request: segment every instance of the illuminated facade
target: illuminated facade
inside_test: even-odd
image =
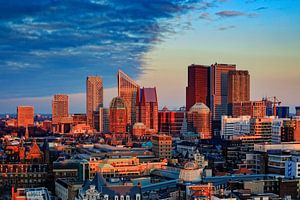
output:
[[[34,108],[31,106],[18,106],[17,109],[17,121],[18,127],[24,127],[33,126],[34,124]]]
[[[249,101],[245,102],[236,102],[232,104],[232,115],[233,117],[246,116],[250,116],[254,118],[262,118],[266,116],[266,105],[264,101]]]
[[[142,122],[146,127],[148,132],[157,133],[158,129],[158,103],[156,89],[155,87],[153,88],[142,88],[140,91],[140,97],[138,98],[137,105],[137,122]]]
[[[127,123],[131,125],[133,125],[136,121],[136,101],[139,94],[140,86],[122,71],[120,70],[119,69],[117,79],[118,77],[118,96],[122,97],[124,99],[128,113],[127,111]]]
[[[52,120],[53,132],[60,132],[62,133],[70,131],[73,121],[72,117],[69,117],[69,99],[68,95],[62,94],[57,94],[56,96],[55,94],[52,103]]]
[[[188,68],[188,85],[186,88],[186,110],[189,110],[194,104],[198,102],[202,102],[206,104],[208,106],[210,106],[210,68],[209,66],[197,65],[190,65]]]
[[[163,159],[168,159],[172,158],[172,152],[171,154],[172,148],[172,138],[171,136],[163,135],[153,135],[152,138],[152,142],[153,146],[152,150],[156,157]]]
[[[211,78],[211,109],[212,115],[214,120],[220,121],[222,115],[228,115],[228,76],[230,71],[235,71],[236,69],[236,65],[226,64],[218,64],[216,63],[211,66],[210,70],[211,70],[210,74]]]
[[[94,114],[95,112],[99,112],[100,107],[103,107],[103,85],[102,78],[98,76],[88,76],[86,80],[86,108],[87,120],[87,124],[91,126],[89,127],[94,127]]]
[[[212,138],[211,123],[211,116],[210,109],[203,103],[197,103],[191,107],[187,114],[188,124],[188,129],[190,129],[190,130],[198,133],[200,139],[210,139]]]
[[[165,107],[160,111],[158,113],[158,131],[161,132],[166,132],[173,135],[179,135],[182,128],[183,123],[185,115],[185,111],[184,109],[180,110],[167,110],[169,109]]]
[[[126,105],[122,97],[116,97],[114,98],[113,98],[110,104],[109,119],[109,129],[111,133],[124,133],[128,131],[126,129],[127,125],[127,110]]]

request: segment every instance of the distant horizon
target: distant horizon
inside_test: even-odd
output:
[[[51,99],[54,94],[62,93],[70,96],[70,111],[77,113],[85,112],[85,78],[89,75],[99,75],[103,77],[105,90],[104,95],[106,106],[115,95],[116,97],[117,73],[119,68],[141,85],[157,88],[159,107],[179,107],[185,104],[185,88],[187,84],[187,67],[191,64],[211,65],[215,62],[237,64],[237,69],[249,71],[251,78],[251,100],[259,100],[265,96],[276,96],[285,105],[292,107],[300,105],[299,81],[300,73],[300,27],[298,23],[300,19],[300,1],[288,0],[243,1],[225,0],[167,0],[149,1],[145,7],[143,0],[132,3],[124,1],[76,1],[72,2],[40,0],[42,1],[15,1],[0,5],[0,34],[1,38],[0,51],[0,113],[15,113],[17,105],[33,105],[38,113],[51,113]],[[50,10],[56,9],[55,18]]]

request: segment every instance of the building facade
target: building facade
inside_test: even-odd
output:
[[[94,112],[99,112],[99,110],[102,106],[103,108],[103,82],[101,77],[97,76],[88,76],[86,80],[86,108],[87,120],[87,124],[91,126],[89,127],[94,127]]]
[[[34,124],[34,107],[32,106],[18,106],[17,109],[17,121],[18,127],[24,127],[33,126]]]
[[[110,104],[109,117],[109,129],[111,133],[123,133],[127,132],[127,110],[125,102],[122,97],[116,97],[114,98],[113,98]]]
[[[140,91],[140,97],[138,98],[136,112],[137,110],[137,122],[142,122],[146,127],[148,132],[157,133],[158,129],[158,103],[156,89],[155,87],[153,88],[142,88]]]
[[[233,117],[246,116],[250,116],[253,118],[262,118],[266,116],[266,106],[264,101],[249,101],[245,102],[238,102],[232,103],[232,115]]]
[[[122,97],[124,100],[128,111],[127,114],[127,123],[131,125],[133,125],[136,121],[136,102],[139,95],[140,86],[127,75],[122,71],[120,70],[119,69],[117,77],[118,79],[118,96]]]
[[[210,106],[210,66],[198,65],[193,65],[195,64],[188,66],[188,85],[186,88],[186,110],[189,110],[194,104],[198,102],[202,102],[208,106],[209,108]]]
[[[69,117],[69,99],[68,95],[62,94],[55,94],[52,101],[52,120],[53,132],[62,132],[62,133],[66,132],[66,129],[69,130],[71,129],[71,126],[73,122],[73,118],[71,117]]]
[[[153,149],[152,147],[153,153],[154,153],[156,157],[163,159],[171,159],[172,157],[172,138],[171,136],[163,135],[153,135],[152,137]]]
[[[158,131],[161,132],[166,132],[173,135],[180,135],[180,134],[185,116],[185,110],[167,110],[169,109],[165,107],[160,111],[158,113]]]
[[[212,139],[211,120],[211,116],[210,109],[203,103],[197,103],[191,107],[187,114],[188,126],[188,130],[198,133],[200,139]]]

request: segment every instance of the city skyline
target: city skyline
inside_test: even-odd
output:
[[[2,41],[0,46],[1,56],[1,82],[0,109],[1,113],[15,113],[17,105],[33,105],[37,113],[51,113],[51,96],[58,93],[68,94],[70,98],[70,109],[71,113],[85,112],[85,76],[98,75],[103,76],[105,105],[107,108],[111,99],[117,95],[117,82],[115,76],[119,68],[141,85],[148,87],[156,87],[159,100],[159,107],[167,106],[173,108],[185,105],[185,89],[187,82],[187,67],[191,64],[210,65],[215,62],[220,63],[236,64],[242,69],[247,69],[251,75],[251,100],[259,100],[264,96],[277,96],[286,105],[292,106],[291,112],[295,112],[293,106],[298,106],[297,81],[300,75],[299,40],[300,29],[297,22],[300,17],[298,10],[300,2],[291,0],[283,1],[243,1],[223,0],[201,1],[192,0],[187,1],[162,0],[143,6],[143,1],[136,2],[127,7],[120,1],[89,1],[71,4],[55,1],[47,1],[24,3],[12,0],[10,4],[0,6],[1,13]],[[51,10],[56,10],[61,13],[51,20]],[[116,13],[118,9],[130,13],[125,17]],[[138,15],[133,9],[144,9],[144,16]],[[72,20],[76,13],[87,13],[79,17],[77,21]],[[103,40],[96,40],[101,32]],[[98,12],[98,8],[104,11],[101,16]],[[91,22],[90,26],[84,25],[85,21]],[[109,30],[114,36],[109,37]],[[118,33],[121,37],[114,37]],[[68,38],[62,42],[61,38]],[[61,18],[66,18],[64,23]]]

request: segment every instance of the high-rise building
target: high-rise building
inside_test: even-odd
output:
[[[169,110],[167,109],[169,108],[165,107],[160,111],[158,113],[158,131],[161,132],[166,132],[173,135],[180,135],[180,133],[184,119],[185,115],[185,109],[177,110]]]
[[[152,149],[155,156],[162,159],[168,159],[172,158],[172,138],[171,136],[163,135],[153,135],[152,138],[152,142],[153,146]]]
[[[137,109],[136,107],[137,115],[137,122],[143,122],[146,127],[148,132],[157,133],[158,129],[158,103],[156,89],[155,87],[153,88],[142,88],[140,91],[140,95],[138,99],[137,97]]]
[[[245,102],[236,102],[232,104],[232,115],[233,117],[246,116],[250,116],[254,118],[262,118],[266,116],[266,105],[264,101],[249,101]]]
[[[300,105],[299,107],[295,107],[296,111],[296,116],[300,116]]]
[[[226,116],[222,116],[221,130],[220,133],[222,139],[229,140],[233,138],[233,136],[245,135],[249,135],[250,133],[250,121],[251,117],[249,116],[242,116],[235,118],[230,117]]]
[[[18,127],[24,127],[33,126],[34,124],[34,107],[32,106],[18,106],[17,109],[17,121]]]
[[[210,107],[210,68],[209,66],[199,65],[193,65],[195,64],[188,66],[188,85],[186,88],[186,110],[189,110],[195,103],[200,102],[204,103],[205,104],[209,107]]]
[[[87,124],[91,127],[95,128],[94,123],[94,114],[97,114],[94,112],[99,112],[99,110],[102,106],[103,108],[103,85],[102,78],[98,76],[88,76],[86,80],[86,106],[87,120]]]
[[[212,137],[211,120],[211,116],[210,109],[203,103],[197,103],[191,107],[187,114],[188,124],[188,129],[191,131],[193,131],[199,134],[199,138],[202,139],[211,139]]]
[[[63,132],[61,133],[68,132],[71,128],[71,124],[73,124],[73,118],[71,117],[69,117],[69,100],[68,95],[62,94],[56,94],[58,95],[54,95],[54,97],[52,101],[52,120],[53,132]],[[66,127],[64,126],[67,125]]]
[[[281,118],[289,118],[289,107],[287,106],[280,106],[276,107],[276,112],[278,117]]]
[[[136,101],[139,94],[140,86],[127,75],[122,71],[120,70],[119,69],[117,79],[118,77],[118,96],[122,97],[124,100],[126,104],[127,111],[127,123],[133,126],[136,121]]]
[[[235,71],[229,71],[228,76],[228,114],[231,115],[232,115],[232,103],[250,101],[250,75],[248,71],[242,70],[237,70]]]
[[[229,89],[228,82],[229,72],[231,71],[235,71],[236,69],[236,65],[228,64],[218,64],[216,63],[211,66],[210,70],[211,82],[210,86],[211,94],[211,109],[213,120],[220,121],[222,115],[228,115],[228,87]]]
[[[68,95],[62,94],[56,94],[53,99],[52,102],[52,123],[55,124],[60,123],[61,119],[64,117],[68,117],[69,115],[69,100]]]
[[[110,104],[109,117],[109,129],[111,133],[118,133],[122,134],[127,132],[127,113],[126,104],[124,100],[120,97],[116,97],[114,98],[113,98]]]

